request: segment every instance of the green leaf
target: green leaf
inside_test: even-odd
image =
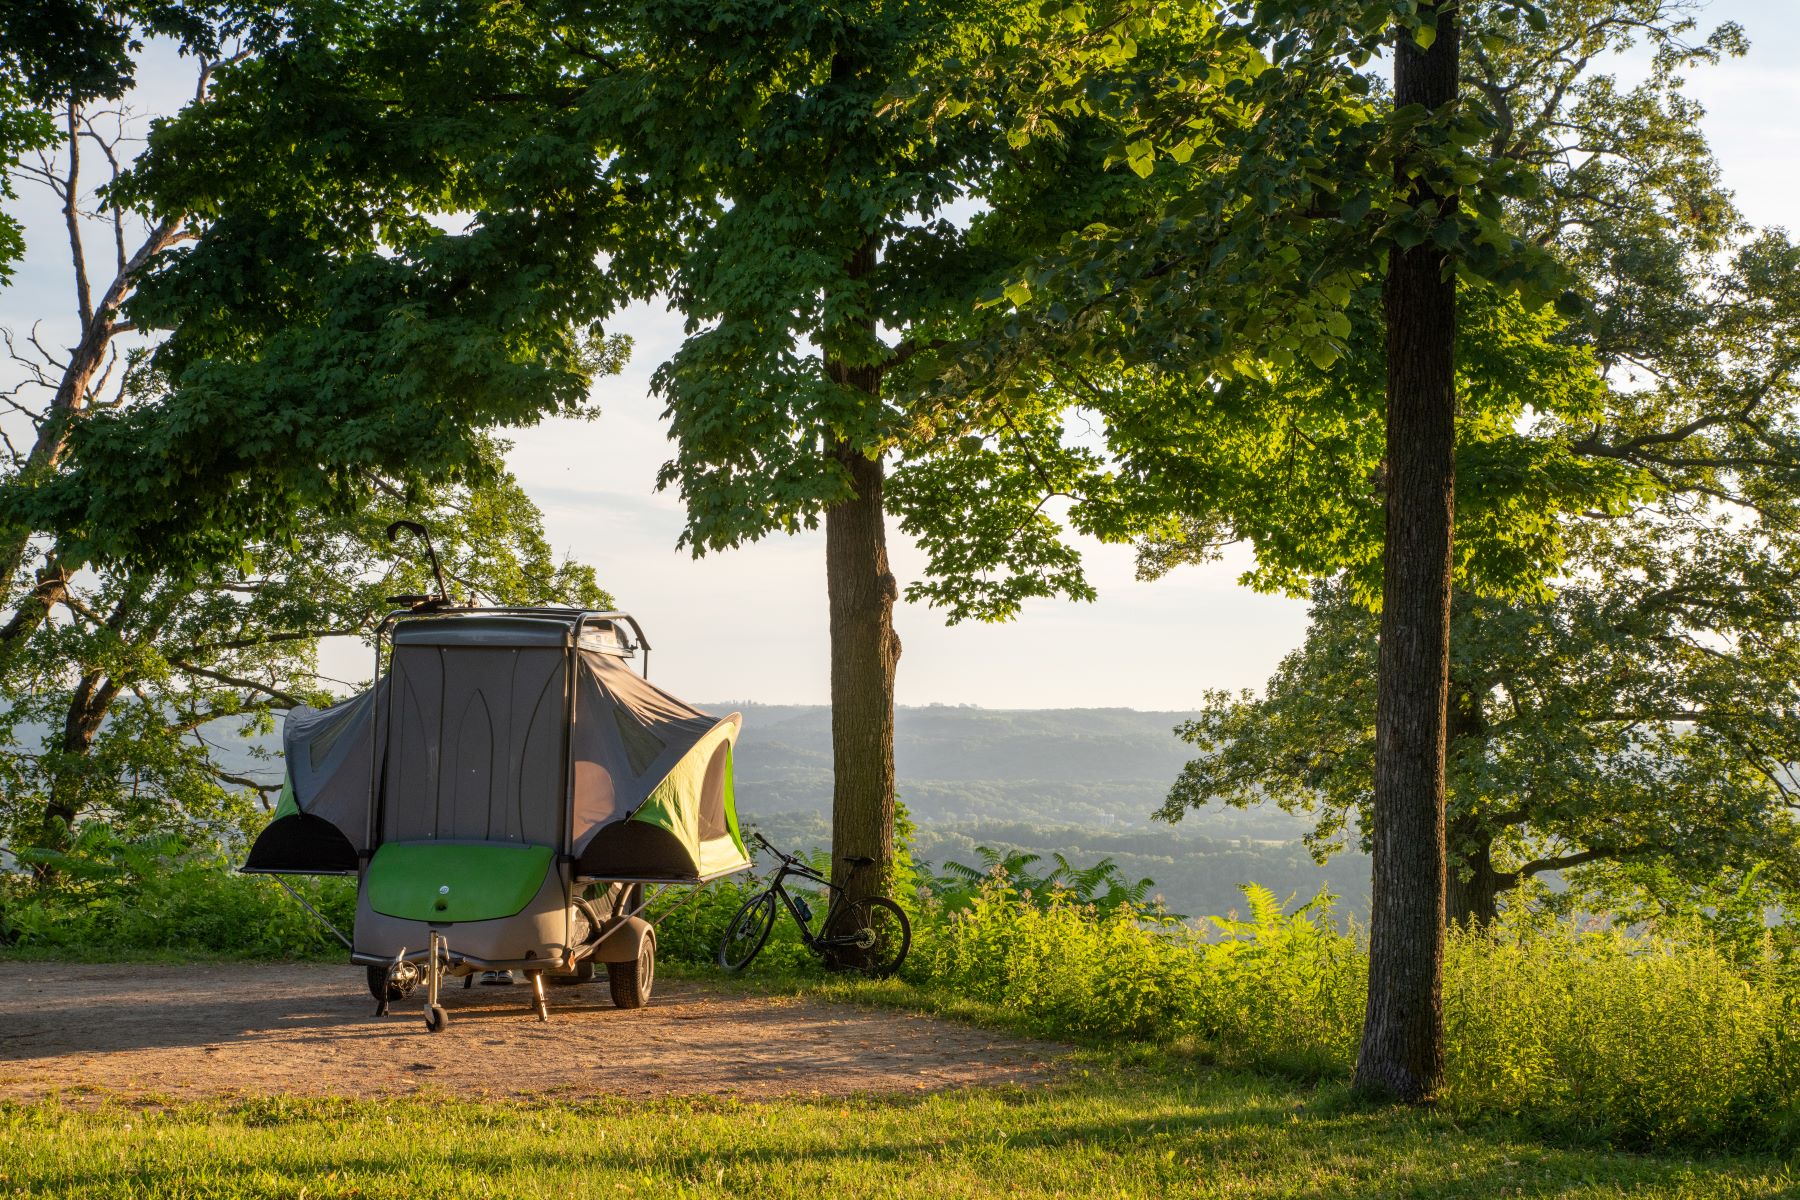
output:
[[[1155,153],[1153,143],[1146,138],[1131,142],[1126,147],[1127,167],[1140,178],[1147,178],[1153,171]]]

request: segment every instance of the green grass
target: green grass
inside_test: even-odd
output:
[[[288,1099],[158,1105],[75,1100],[0,1107],[0,1194],[100,1197],[603,1197],[607,1196],[1282,1197],[1770,1197],[1794,1194],[1800,1183],[1789,1164],[1769,1158],[1664,1158],[1547,1147],[1501,1125],[1461,1127],[1443,1115],[1358,1107],[1335,1084],[1316,1089],[1244,1075],[1105,1067],[1098,1062],[1054,1085],[915,1096],[749,1102],[724,1099],[503,1103],[434,1098],[379,1101]]]

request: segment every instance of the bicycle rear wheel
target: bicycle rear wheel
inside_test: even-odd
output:
[[[896,903],[886,897],[875,896],[862,898],[846,903],[833,919],[833,935],[820,940],[828,962],[837,967],[857,971],[872,978],[886,978],[898,970],[904,961],[910,948],[910,925],[904,913]]]
[[[728,972],[737,972],[747,967],[760,951],[770,935],[776,914],[776,898],[772,889],[750,898],[741,906],[728,925],[718,950],[718,964]]]

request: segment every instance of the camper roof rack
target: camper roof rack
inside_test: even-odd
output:
[[[479,644],[510,645],[578,642],[581,646],[625,658],[633,658],[640,647],[644,653],[639,667],[647,678],[650,643],[636,619],[627,612],[556,606],[490,606],[424,609],[395,609],[381,622],[381,633],[391,633],[392,641],[419,644]]]

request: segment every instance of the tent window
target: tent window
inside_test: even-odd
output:
[[[730,832],[724,813],[724,782],[731,752],[731,743],[722,740],[711,755],[705,775],[699,807],[700,836],[703,841],[727,836]]]
[[[628,715],[624,707],[613,707],[613,716],[634,775],[643,776],[667,747],[667,743]]]

